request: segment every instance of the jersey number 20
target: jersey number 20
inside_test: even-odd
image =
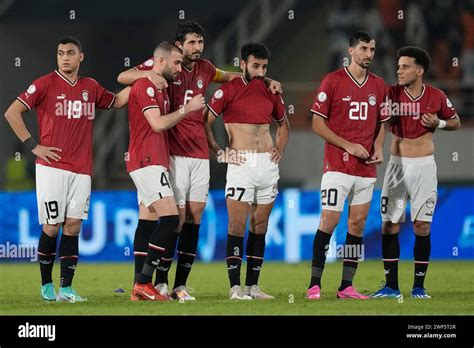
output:
[[[368,107],[368,103],[366,102],[354,102],[354,101],[350,103],[349,118],[353,120],[365,120],[367,119]]]

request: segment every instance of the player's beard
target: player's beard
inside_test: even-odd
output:
[[[252,78],[250,74],[247,69],[246,67],[244,70],[244,77],[247,82],[249,82],[253,79]]]
[[[168,81],[174,81],[176,79],[177,75],[172,73],[171,69],[165,67],[161,73],[164,79]]]
[[[202,52],[198,51],[195,52],[191,54],[187,55],[186,54],[186,59],[191,62],[196,62],[201,59]]]
[[[358,64],[361,68],[365,69],[369,69],[372,62],[372,60],[366,59],[362,59],[360,63]]]

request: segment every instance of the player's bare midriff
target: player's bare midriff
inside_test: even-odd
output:
[[[250,124],[232,123],[228,123],[225,125],[229,138],[230,148],[239,151],[255,151],[258,153],[262,153],[270,151],[273,146],[273,140],[270,133],[270,124]]]
[[[413,158],[428,156],[433,154],[434,152],[433,133],[429,132],[417,138],[412,139],[406,138],[402,138],[392,134],[392,139],[390,153],[395,156]]]

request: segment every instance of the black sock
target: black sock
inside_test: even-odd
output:
[[[162,258],[161,258],[159,266],[156,269],[156,276],[154,284],[155,286],[158,284],[164,284],[162,283],[168,284],[168,276],[169,270],[173,261],[177,242],[180,234],[175,231],[170,240],[170,245],[166,249],[166,251]]]
[[[250,231],[249,232],[249,236],[247,242],[246,253],[247,259],[246,286],[257,285],[260,273],[261,268],[264,260],[265,242],[265,234],[256,234]]]
[[[416,235],[415,239],[414,256],[414,283],[413,288],[418,287],[424,288],[424,282],[429,262],[431,248],[430,235],[426,236],[422,236]]]
[[[48,236],[43,230],[42,232],[39,241],[37,253],[40,266],[41,280],[43,285],[50,283],[52,283],[52,272],[56,253],[57,243],[57,236],[53,237]]]
[[[178,257],[174,287],[185,286],[194,261],[196,256],[198,244],[200,224],[191,224],[185,223],[180,233],[178,245]]]
[[[139,274],[141,273],[147,254],[148,245],[151,235],[157,227],[157,221],[154,221],[139,219],[137,227],[134,238],[133,248],[134,252],[135,272],[134,282],[137,282]]]
[[[316,285],[321,286],[321,279],[326,260],[326,254],[329,248],[330,239],[332,235],[324,232],[318,229],[315,235],[313,246],[313,253],[312,264],[311,279],[309,287],[310,288]]]
[[[386,279],[386,286],[391,288],[395,290],[399,290],[398,281],[398,265],[400,254],[400,249],[398,233],[396,234],[382,234],[382,254],[384,267],[384,271]]]
[[[243,248],[243,243],[244,237],[228,234],[227,238],[226,253],[226,260],[228,272],[228,275],[230,283],[230,288],[236,285],[240,285],[240,272],[242,260]]]
[[[78,236],[70,236],[62,234],[59,247],[59,253],[61,265],[60,278],[60,287],[67,287],[71,286],[78,260],[78,251],[79,247]]]
[[[137,280],[138,283],[143,284],[151,283],[153,274],[156,268],[160,265],[161,259],[165,254],[166,248],[169,248],[170,242],[174,236],[177,227],[179,223],[179,219],[178,215],[172,215],[168,216],[160,217],[160,222],[151,236],[148,246],[146,259],[141,273]]]
[[[341,284],[339,290],[339,292],[350,286],[352,286],[352,282],[355,275],[358,264],[359,258],[363,256],[361,247],[362,243],[362,237],[355,236],[349,233],[347,233],[344,249],[343,270]]]

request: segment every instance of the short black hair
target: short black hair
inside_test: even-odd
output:
[[[350,36],[349,41],[349,45],[350,47],[354,47],[361,41],[368,43],[372,40],[374,40],[373,36],[370,34],[366,32],[361,31],[357,31]]]
[[[82,46],[81,42],[77,39],[71,36],[67,36],[63,37],[59,40],[58,45],[63,44],[67,44],[71,43],[78,47],[79,51],[82,52]]]
[[[248,57],[252,54],[255,58],[262,59],[269,59],[271,54],[269,48],[268,50],[267,46],[261,43],[251,42],[244,44],[241,48],[241,59],[247,62]]]
[[[162,50],[160,51],[166,52],[167,55],[171,53],[172,51],[176,51],[182,54],[182,50],[180,48],[173,44],[167,41],[163,41],[156,47],[154,52],[158,51],[156,50]]]
[[[204,30],[201,25],[196,22],[192,21],[185,21],[185,22],[179,25],[178,26],[176,31],[175,40],[181,43],[184,43],[187,34],[195,34],[198,36],[204,37]]]
[[[397,53],[397,57],[399,58],[403,56],[407,56],[415,59],[415,63],[423,67],[425,73],[427,72],[429,68],[431,63],[431,59],[427,51],[421,48],[413,46],[407,46],[400,48]]]

